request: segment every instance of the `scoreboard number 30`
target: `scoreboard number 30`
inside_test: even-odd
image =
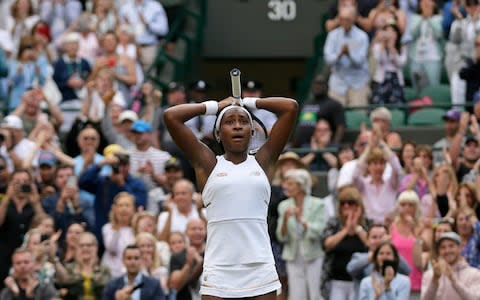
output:
[[[268,0],[268,7],[270,10],[267,15],[270,20],[275,21],[293,21],[296,17],[296,2],[293,0]]]

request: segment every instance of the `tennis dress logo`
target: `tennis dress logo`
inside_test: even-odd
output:
[[[217,173],[216,176],[217,177],[224,177],[228,176],[228,173],[224,172],[219,172],[221,173]]]

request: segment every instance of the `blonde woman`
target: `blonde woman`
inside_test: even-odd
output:
[[[134,196],[126,192],[121,192],[115,197],[110,214],[110,222],[106,224],[102,227],[102,234],[105,248],[105,252],[102,258],[102,264],[110,266],[112,277],[116,277],[123,274],[123,269],[122,254],[126,246],[134,242],[135,238],[133,230],[131,226],[133,217],[135,212],[135,201]]]
[[[102,295],[103,290],[110,277],[110,270],[104,265],[99,265],[99,261],[97,256],[98,246],[98,242],[95,236],[89,232],[83,232],[79,238],[74,262],[68,264],[64,267],[57,263],[57,285],[61,288],[60,292],[63,300],[75,300],[79,299],[90,300],[100,300]]]
[[[397,199],[397,208],[398,214],[394,221],[390,227],[391,241],[394,246],[398,249],[399,253],[407,262],[412,271],[409,275],[411,284],[411,291],[414,296],[420,296],[422,273],[422,253],[424,241],[431,241],[431,233],[427,237],[428,230],[420,220],[421,215],[420,202],[419,198],[416,192],[412,190],[406,190],[399,195]]]
[[[322,250],[319,237],[325,225],[326,220],[324,218],[325,213],[323,201],[319,198],[311,196],[311,191],[312,183],[310,173],[303,169],[293,169],[286,172],[284,176],[284,185],[286,194],[289,198],[281,202],[278,207],[279,215],[276,232],[278,240],[284,243],[282,257],[287,263],[287,269],[289,292],[289,299],[310,299],[312,300],[321,299],[320,292],[318,285],[320,278],[324,254]]]
[[[157,251],[156,244],[157,240],[151,233],[143,232],[136,235],[136,244],[139,248],[141,253],[142,267],[144,274],[158,279],[160,283],[165,294],[168,294],[168,271],[167,267],[161,265],[158,255],[156,255]]]
[[[456,207],[455,202],[455,196],[458,186],[456,175],[451,166],[445,164],[439,166],[434,169],[432,177],[428,182],[428,187],[429,193],[424,195],[421,199],[422,217],[432,219],[437,219],[443,217],[451,217]]]
[[[133,230],[136,237],[142,233],[147,233],[151,234],[155,237],[157,236],[156,223],[156,216],[150,212],[146,211],[142,211],[135,214],[132,223]],[[168,243],[164,241],[160,241],[156,239],[156,251],[160,266],[168,267],[170,260],[171,253],[170,252],[170,248]]]

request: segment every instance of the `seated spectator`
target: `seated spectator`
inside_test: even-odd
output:
[[[47,99],[41,88],[34,88],[36,89],[29,90],[23,93],[20,105],[10,114],[18,116],[22,120],[25,132],[27,136],[30,135],[34,128],[41,122],[50,122],[56,130],[60,127],[63,122],[63,115],[60,109],[48,99]],[[43,100],[47,107],[48,114],[43,112],[40,106]]]
[[[157,220],[157,216],[148,211],[143,211],[135,214],[132,223],[132,228],[134,232],[135,236],[137,236],[142,233],[148,233],[156,237],[157,235],[156,224]],[[170,252],[168,242],[156,240],[156,257],[158,258],[158,262],[160,266],[168,268],[171,253]]]
[[[121,92],[122,95],[128,105],[132,103],[130,88],[138,83],[136,74],[135,63],[132,59],[125,55],[120,55],[116,53],[118,38],[114,32],[107,32],[102,38],[102,55],[97,57],[90,77],[91,79],[95,78],[98,72],[103,69],[109,69],[113,75],[115,82],[116,89]]]
[[[298,124],[294,139],[294,143],[301,145],[309,140],[303,141],[302,138],[303,136],[307,137],[311,135],[310,131],[313,131],[317,121],[321,119],[327,120],[332,131],[332,143],[339,144],[343,137],[346,124],[343,106],[338,101],[331,99],[328,95],[328,80],[326,76],[322,75],[317,75],[312,82],[311,91],[314,97],[311,101],[304,104],[299,119],[299,124]]]
[[[173,231],[185,232],[188,221],[193,219],[204,218],[202,210],[203,206],[203,203],[200,198],[194,199],[195,188],[192,182],[186,179],[181,179],[174,183],[172,194],[172,202],[164,206],[167,210],[167,211],[160,213],[158,220],[157,229],[159,235],[158,239],[164,241],[169,241],[169,234]]]
[[[401,167],[398,158],[383,141],[379,141],[379,135],[374,133],[371,138],[364,153],[359,158],[353,173],[353,185],[361,192],[366,210],[365,211],[366,216],[378,223],[382,224],[389,213],[394,212],[396,196],[399,182],[399,176],[401,173]],[[387,161],[392,169],[392,173],[387,179],[383,179],[383,175],[386,167]]]
[[[427,271],[424,275],[422,281],[422,300],[450,300],[473,299],[480,297],[480,291],[477,284],[480,279],[480,271],[476,268],[469,266],[467,262],[460,256],[461,246],[461,241],[459,235],[453,232],[448,232],[441,235],[435,246],[440,258],[439,260],[432,261],[432,269]]]
[[[10,134],[10,146],[8,150],[9,157],[12,161],[15,168],[22,168],[25,160],[35,151],[35,142],[25,137],[25,133],[23,129],[23,123],[21,119],[17,116],[13,115],[9,115],[4,117],[0,125],[3,128],[7,130]]]
[[[32,36],[25,36],[20,41],[18,54],[15,59],[10,60],[9,65],[9,76],[8,78],[11,84],[9,88],[10,91],[8,109],[12,111],[20,105],[23,93],[29,89],[38,86],[42,87],[45,83],[47,75],[47,65],[38,60],[34,48],[34,42]]]
[[[375,109],[370,113],[370,120],[372,124],[372,127],[377,127],[379,128],[382,140],[392,149],[398,149],[402,147],[402,139],[399,133],[391,131],[390,127],[392,119],[391,112],[387,108],[383,107],[379,107]]]
[[[396,23],[402,35],[404,34],[407,24],[407,20],[405,11],[400,8],[398,0],[386,1],[382,0],[378,0],[375,8],[371,10],[368,16],[368,21],[364,23],[362,27],[365,31],[373,36],[376,32],[376,31],[380,30],[390,23]]]
[[[106,224],[102,227],[102,234],[105,247],[105,252],[102,257],[101,264],[109,266],[112,276],[119,276],[123,272],[120,253],[122,253],[127,245],[134,242],[135,238],[132,227],[132,221],[135,211],[135,199],[132,195],[125,192],[121,192],[115,197],[110,215],[110,222]]]
[[[455,224],[455,232],[457,232],[461,239],[461,255],[463,256],[470,266],[478,268],[480,265],[480,249],[478,248],[478,244],[480,240],[480,222],[476,217],[473,210],[468,207],[462,207],[457,210],[454,216]]]
[[[317,121],[313,134],[311,136],[309,145],[302,145],[302,148],[310,148],[311,152],[302,157],[301,160],[304,164],[308,166],[310,170],[315,171],[328,171],[329,169],[337,166],[337,161],[335,157],[332,153],[328,152],[316,152],[322,150],[326,151],[326,148],[332,148],[333,146],[331,142],[332,132],[328,122],[323,119]]]
[[[438,14],[438,8],[435,0],[420,0],[419,5],[418,14],[414,14],[411,19],[410,30],[412,41],[409,46],[410,69],[413,86],[420,90],[424,87],[422,84],[431,85],[438,85],[440,82],[443,64],[443,45],[442,16]]]
[[[407,262],[412,271],[409,275],[410,279],[412,296],[420,294],[422,274],[421,256],[423,249],[423,245],[425,241],[430,241],[431,237],[429,229],[421,222],[420,215],[420,204],[418,195],[412,190],[403,191],[398,197],[397,202],[397,207],[398,215],[390,226],[391,240],[392,244],[397,248],[399,253]]]
[[[415,156],[413,160],[413,168],[411,173],[405,175],[402,179],[399,188],[400,192],[407,190],[414,190],[420,198],[424,197],[425,195],[429,193],[429,181],[431,177],[432,163],[433,159],[432,150],[430,146],[426,145],[417,145],[415,152]]]
[[[23,248],[19,248],[13,252],[12,259],[13,271],[12,275],[7,278],[5,284],[6,287],[1,290],[0,295],[0,299],[4,300],[25,299],[40,299],[51,300],[55,298],[57,293],[52,283],[41,283],[35,278],[34,271],[34,258],[31,251]]]
[[[368,99],[370,92],[369,85],[368,62],[367,58],[369,42],[367,34],[363,31],[354,25],[357,14],[356,9],[351,7],[344,7],[339,11],[340,27],[330,32],[327,36],[324,48],[325,61],[331,68],[331,74],[329,80],[329,89],[328,94],[331,98],[340,102],[344,107],[357,106],[364,106],[368,104]]]
[[[168,266],[162,266],[159,261],[159,257],[157,256],[156,239],[152,234],[146,232],[142,232],[137,235],[135,239],[136,243],[140,250],[141,254],[142,266],[142,270],[144,274],[152,277],[157,279],[160,283],[163,290],[165,294],[168,294]]]
[[[52,37],[54,41],[58,39],[67,29],[80,16],[82,9],[80,1],[76,0],[68,0],[60,2],[53,0],[46,0],[41,2],[39,8],[39,12],[40,18],[48,23],[51,29]]]
[[[461,111],[455,108],[448,110],[443,116],[445,135],[443,138],[434,143],[432,147],[435,149],[445,149],[443,148],[449,149],[459,128],[459,124],[461,113]],[[436,166],[441,164],[445,162],[444,159],[444,154],[440,151],[436,150],[433,155],[434,157],[434,165]],[[464,144],[464,142],[462,139],[461,143]]]
[[[39,19],[39,17],[35,10],[31,0],[16,0],[14,1],[8,1],[11,5],[9,14],[3,15],[5,19],[5,28],[11,35],[13,43],[13,49],[12,56],[17,56],[17,49],[19,49],[20,41],[25,35],[29,35],[30,31],[34,25]]]
[[[357,295],[360,287],[360,282],[371,274],[376,270],[376,261],[374,258],[375,254],[380,246],[389,241],[390,238],[388,229],[385,225],[373,224],[369,229],[367,233],[367,240],[368,252],[362,252],[354,253],[347,265],[347,270],[354,280],[355,284],[355,290]],[[407,275],[412,271],[403,257],[399,256],[398,271],[401,274]]]
[[[98,243],[94,235],[89,232],[85,232],[79,235],[74,261],[69,263],[64,266],[60,264],[56,263],[57,269],[56,282],[60,289],[60,294],[64,300],[89,299],[101,299],[103,290],[105,286],[110,278],[110,272],[107,266],[99,264],[97,255]]]
[[[455,195],[453,203],[455,204],[452,209],[454,212],[458,208],[468,207],[474,210],[478,219],[480,210],[479,200],[477,198],[477,188],[474,182],[464,182],[459,185]]]
[[[35,215],[45,214],[40,202],[40,198],[33,182],[33,178],[29,172],[25,170],[20,169],[13,172],[8,186],[7,191],[0,204],[0,250],[0,266],[0,282],[2,282],[8,274],[9,269],[11,265],[11,256],[15,249],[22,245],[23,239]]]
[[[206,227],[206,223],[202,220],[197,218],[189,220],[186,230],[186,235],[189,241],[189,244],[183,251],[173,254],[170,261],[170,271],[169,284],[171,289],[177,291],[177,299],[195,299],[199,297],[200,279],[203,269],[203,258],[205,251]]]
[[[152,147],[153,138],[151,125],[147,122],[143,120],[137,120],[132,125],[130,129],[133,132],[135,144],[135,148],[130,153],[130,162],[133,175],[141,179],[147,187],[148,191],[148,201],[146,209],[155,213],[158,211],[159,203],[163,198],[164,193],[162,187],[166,185],[165,168],[165,163],[172,157],[168,152]]]
[[[60,231],[51,237],[41,233],[39,229],[34,228],[34,229],[29,230],[25,236],[24,242],[22,246],[31,251],[34,257],[34,266],[33,270],[37,280],[41,283],[49,283],[53,284],[55,280],[55,266],[53,262],[55,257],[55,252],[57,248],[56,243],[60,235]]]
[[[386,299],[393,297],[398,300],[406,300],[410,299],[410,282],[408,276],[398,273],[400,257],[394,245],[389,242],[384,242],[373,252],[372,259],[375,272],[372,272],[370,276],[366,277],[361,281],[359,293],[359,300],[376,299]]]
[[[186,248],[187,242],[185,234],[181,232],[175,231],[170,234],[169,244],[170,250],[172,254],[180,253],[182,251]]]
[[[389,23],[384,27],[377,31],[371,50],[372,61],[374,67],[372,96],[371,103],[376,104],[405,104],[404,90],[403,89],[405,84],[403,74],[403,68],[407,61],[407,52],[405,48],[401,43],[401,34],[398,26],[394,23]]]
[[[444,218],[434,224],[432,234],[432,240],[431,245],[429,251],[423,251],[422,256],[422,269],[424,272],[432,267],[432,261],[435,261],[439,259],[437,250],[436,245],[440,238],[443,233],[450,232],[454,231],[453,218]]]
[[[94,234],[96,235],[100,245],[104,245],[101,232],[102,228],[107,222],[107,218],[111,209],[114,199],[120,192],[127,192],[132,195],[136,207],[145,207],[146,203],[146,188],[142,181],[130,175],[129,168],[129,158],[125,151],[117,145],[112,145],[106,148],[106,153],[105,157],[100,163],[89,166],[80,176],[78,180],[79,188],[87,191],[95,195],[94,207],[95,211],[95,221]],[[108,176],[101,175],[101,169],[108,164],[112,167],[112,174]]]
[[[279,241],[284,243],[282,257],[287,263],[287,274],[289,279],[288,286],[290,299],[321,299],[320,292],[318,285],[320,278],[324,254],[321,248],[319,234],[323,231],[326,221],[324,217],[324,206],[321,199],[311,196],[312,181],[310,173],[303,169],[293,169],[285,172],[283,185],[285,188],[285,193],[289,198],[281,202],[278,207],[279,218],[276,230],[276,235]]]
[[[325,228],[320,236],[322,246],[325,252],[325,257],[322,270],[322,275],[321,286],[322,296],[327,299],[337,299],[342,300],[353,299],[355,296],[355,291],[353,279],[347,272],[346,267],[353,253],[362,252],[367,252],[367,235],[366,231],[369,227],[371,222],[364,217],[365,210],[360,192],[355,187],[345,187],[339,191],[338,199],[339,203],[338,207],[337,216],[329,219]]]
[[[328,188],[329,192],[333,195],[337,195],[337,186],[339,175],[339,170],[347,163],[355,159],[354,150],[350,144],[342,144],[338,149],[336,157],[336,166],[329,169],[328,174],[328,180],[327,178]]]
[[[128,299],[128,298],[144,300],[150,299],[157,300],[165,300],[165,296],[158,279],[145,275],[142,270],[141,252],[137,245],[133,244],[126,247],[122,255],[122,262],[126,271],[124,275],[111,279],[107,284],[103,292],[102,300],[109,300]]]
[[[131,25],[135,30],[135,43],[139,46],[140,58],[141,63],[144,70],[148,69],[153,62],[157,51],[157,47],[159,42],[159,38],[166,36],[169,30],[168,21],[163,5],[156,1],[142,0],[136,0],[123,5],[119,10],[119,18],[121,22]]]

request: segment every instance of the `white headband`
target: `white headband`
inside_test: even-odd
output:
[[[218,135],[217,133],[219,130],[221,121],[225,113],[230,110],[236,108],[238,108],[244,111],[247,115],[249,119],[252,129],[253,131],[253,120],[251,115],[249,111],[248,110],[241,106],[235,105],[232,105],[225,107],[219,114],[216,120],[215,121],[215,128],[214,135],[216,139],[218,139]]]

